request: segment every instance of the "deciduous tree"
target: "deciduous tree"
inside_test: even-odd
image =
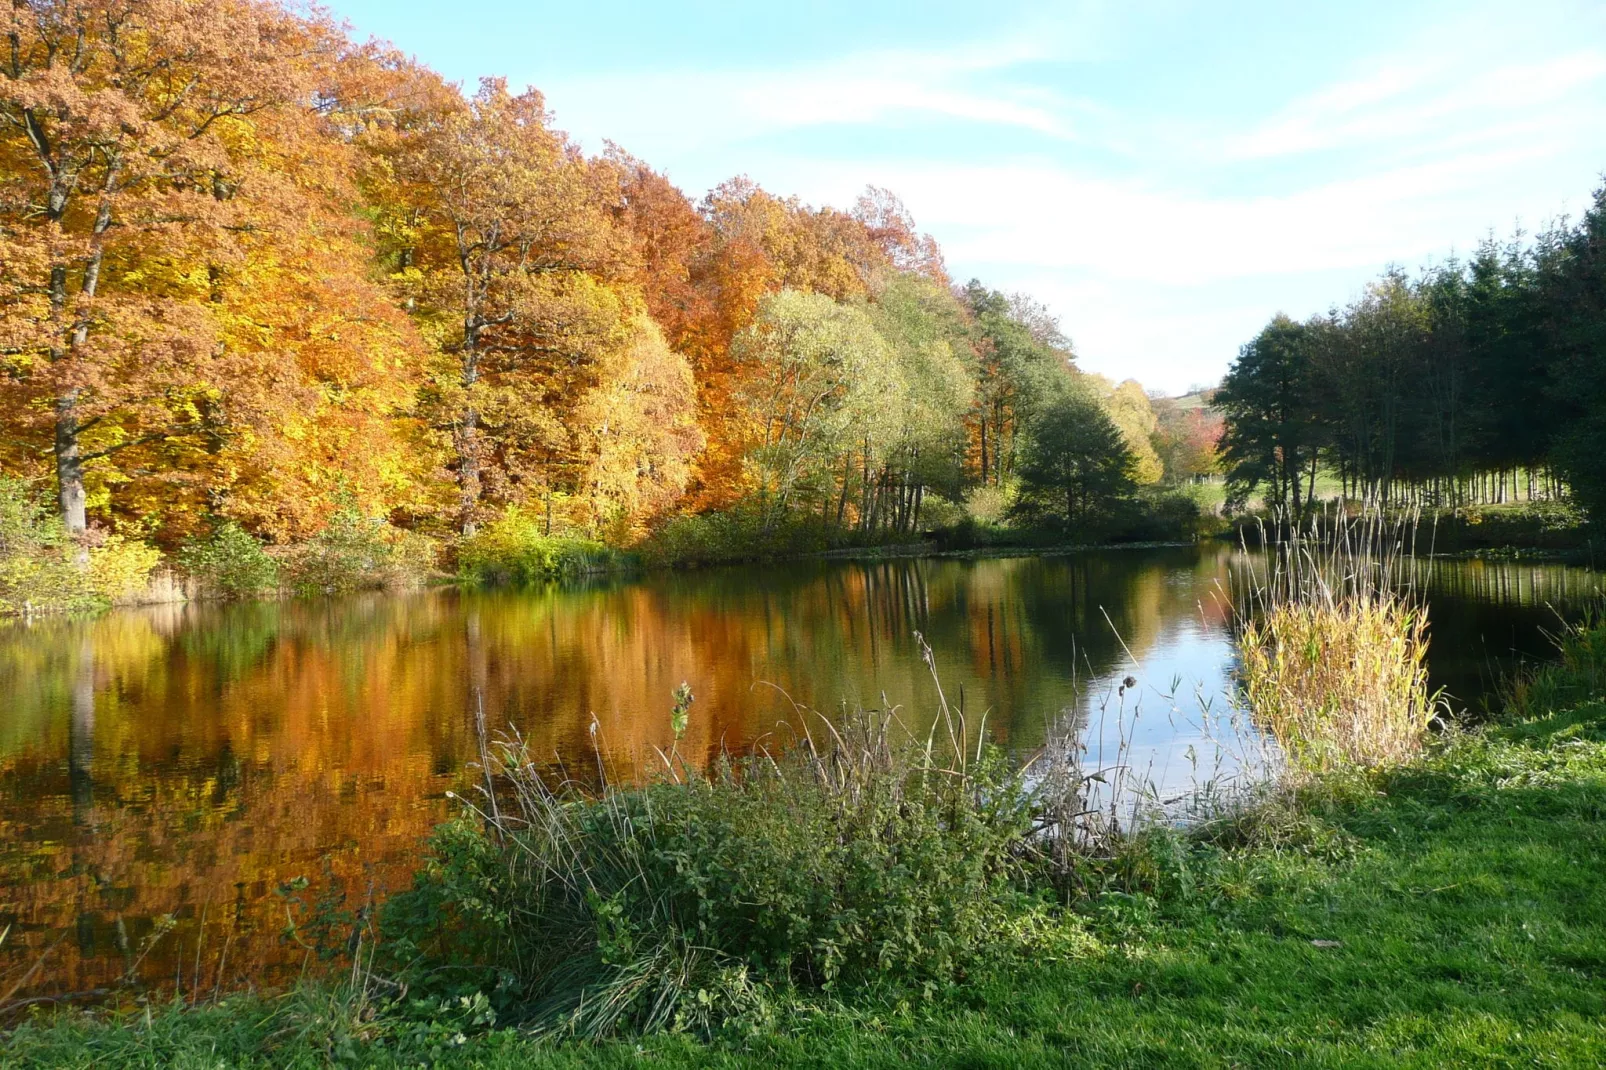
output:
[[[503,80],[487,79],[471,99],[404,121],[401,147],[391,155],[396,200],[387,209],[408,222],[413,243],[395,250],[400,283],[449,361],[427,396],[428,406],[451,435],[459,528],[470,534],[482,518],[486,499],[514,502],[535,491],[552,492],[561,475],[576,479],[572,441],[562,418],[595,381],[594,365],[602,352],[625,343],[635,309],[600,276],[619,274],[626,247],[610,222],[608,208],[618,200],[616,169],[592,167],[564,137],[552,129],[539,92],[511,93]]]
[[[1104,516],[1134,489],[1132,455],[1121,432],[1103,405],[1087,390],[1077,390],[1057,399],[1033,415],[1020,463],[1021,494],[1015,512],[1037,522],[1056,520],[1068,531],[1082,529]]]
[[[34,440],[44,432],[56,479],[61,516],[70,535],[85,530],[91,466],[142,443],[205,435],[204,405],[249,369],[222,347],[214,303],[216,272],[240,262],[256,189],[239,147],[250,138],[251,119],[266,110],[308,104],[314,84],[307,59],[333,44],[327,27],[253,0],[143,0],[50,0],[8,5],[0,102],[0,336],[8,377],[6,422]]]

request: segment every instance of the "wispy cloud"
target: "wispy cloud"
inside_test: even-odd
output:
[[[1132,283],[1199,286],[1243,278],[1376,265],[1392,260],[1412,261],[1446,251],[1455,237],[1469,241],[1494,220],[1484,217],[1484,189],[1510,180],[1546,157],[1547,144],[1470,153],[1262,196],[1202,195],[1175,184],[1101,177],[1049,162],[977,164],[791,160],[776,166],[801,180],[805,192],[822,201],[841,203],[866,180],[899,190],[922,224],[942,235],[950,259],[959,264],[1081,270]]]
[[[1068,97],[1042,85],[1010,77],[1015,68],[1064,56],[1051,38],[1013,34],[996,40],[937,50],[874,50],[780,68],[674,69],[613,73],[564,81],[550,88],[561,121],[586,129],[597,114],[624,119],[634,142],[668,140],[729,144],[810,128],[849,125],[894,124],[919,120],[958,121],[1023,130],[1055,140],[1074,140],[1078,135],[1077,117],[1098,111],[1091,102]]]
[[[867,182],[895,189],[943,244],[955,272],[1010,286],[1034,287],[1061,312],[1089,367],[1116,376],[1138,374],[1175,387],[1220,374],[1241,341],[1275,310],[1302,316],[1351,293],[1386,263],[1422,264],[1522,216],[1532,225],[1580,200],[1606,157],[1591,158],[1606,141],[1606,47],[1599,34],[1557,35],[1557,24],[1606,30],[1606,19],[1559,9],[1545,22],[1507,8],[1500,13],[1513,33],[1493,33],[1487,8],[1432,22],[1421,39],[1350,57],[1328,84],[1280,97],[1278,82],[1222,108],[1145,91],[1142,74],[1112,66],[1074,19],[940,48],[861,51],[773,68],[756,65],[598,74],[547,86],[561,122],[583,133],[599,130],[700,188],[738,171],[816,203],[846,204]],[[1186,87],[1209,72],[1185,71],[1168,84]],[[1126,93],[1096,80],[1114,73],[1125,80]],[[1149,60],[1155,78],[1174,74]]]
[[[1474,63],[1399,58],[1359,79],[1343,81],[1297,101],[1228,144],[1229,156],[1249,159],[1282,156],[1422,138],[1464,137],[1467,132],[1482,129],[1498,134],[1512,116],[1532,117],[1541,110],[1561,106],[1576,112],[1581,91],[1599,90],[1606,81],[1606,50],[1591,48],[1529,62],[1490,66]]]

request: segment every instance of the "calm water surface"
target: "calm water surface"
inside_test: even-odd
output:
[[[1094,765],[1121,751],[1167,792],[1230,767],[1251,740],[1227,722],[1232,649],[1224,594],[1242,558],[1225,548],[1091,552],[1061,557],[814,563],[653,576],[637,580],[519,592],[439,591],[316,602],[178,606],[0,629],[0,931],[0,994],[45,956],[23,991],[43,995],[107,991],[132,972],[143,984],[191,989],[281,981],[301,970],[307,951],[284,936],[286,903],[274,889],[305,876],[309,903],[325,889],[344,889],[349,907],[405,885],[428,831],[454,810],[446,792],[461,787],[476,753],[475,711],[482,704],[490,724],[516,727],[536,753],[590,771],[601,748],[615,777],[639,775],[670,742],[669,692],[684,679],[697,695],[683,752],[708,754],[790,736],[794,701],[822,710],[892,702],[918,728],[935,709],[935,686],[917,654],[916,631],[931,644],[947,695],[1005,746],[1030,751],[1060,725],[1081,732]],[[1545,656],[1547,631],[1600,598],[1601,577],[1585,570],[1523,563],[1439,562],[1425,579],[1433,617],[1433,679],[1474,710],[1515,659]],[[158,941],[151,936],[164,915],[175,923]],[[1115,688],[1129,674],[1139,683],[1124,695]]]

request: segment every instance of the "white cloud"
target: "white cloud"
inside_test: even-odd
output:
[[[1090,369],[1176,389],[1220,373],[1241,343],[1275,310],[1303,316],[1348,297],[1389,261],[1415,266],[1522,218],[1532,225],[1581,201],[1606,160],[1606,49],[1595,32],[1606,20],[1586,14],[1575,37],[1557,36],[1555,22],[1509,15],[1510,33],[1493,32],[1487,10],[1436,22],[1422,39],[1358,61],[1347,76],[1254,115],[1192,114],[1187,101],[1124,105],[1069,93],[1045,68],[1093,54],[1077,28],[1097,21],[1093,4],[1065,24],[937,50],[860,52],[780,69],[645,71],[593,76],[545,86],[563,124],[582,133],[600,131],[692,183],[690,193],[738,171],[815,203],[847,204],[867,182],[897,190],[923,227],[938,236],[957,275],[1032,291],[1060,314]],[[1032,151],[1006,158],[970,150],[978,126],[998,128]],[[916,149],[895,150],[883,132],[920,123],[930,127]]]
[[[1088,176],[1050,163],[976,165],[791,161],[770,166],[801,180],[806,193],[828,203],[846,203],[867,180],[898,191],[922,225],[938,234],[951,261],[1026,269],[1082,269],[1122,283],[1197,286],[1257,276],[1368,266],[1395,260],[1411,260],[1445,249],[1447,233],[1473,239],[1488,223],[1486,189],[1513,178],[1546,157],[1551,146],[1545,144],[1458,156],[1275,195],[1210,197],[1156,184]]]
[[[1560,105],[1575,113],[1580,92],[1606,80],[1606,51],[1590,49],[1531,62],[1488,67],[1422,59],[1399,59],[1361,79],[1346,81],[1294,102],[1273,118],[1229,142],[1226,151],[1235,158],[1254,159],[1427,137],[1434,142],[1447,136],[1462,136],[1514,115],[1532,116],[1539,110]]]
[[[644,152],[660,141],[683,153],[689,144],[725,144],[807,128],[851,124],[891,123],[911,118],[958,120],[1016,128],[1059,140],[1076,136],[1072,115],[1091,108],[1038,86],[1010,84],[1005,76],[1012,67],[1052,56],[1049,41],[1008,38],[958,49],[927,51],[888,50],[859,52],[834,59],[779,69],[667,70],[615,73],[560,82],[550,88],[562,123],[580,129],[607,128],[611,137]]]
[[[1089,370],[1174,390],[1219,376],[1245,340],[1276,311],[1303,317],[1350,298],[1381,268],[1392,261],[1413,268],[1472,246],[1491,226],[1503,230],[1519,215],[1532,225],[1584,198],[1593,178],[1590,165],[1565,158],[1564,130],[1551,139],[1517,138],[1496,151],[1466,152],[1426,163],[1260,196],[1204,196],[1179,187],[1090,176],[1046,161],[982,166],[776,159],[767,168],[817,203],[846,203],[866,181],[898,190],[920,223],[941,238],[951,267],[961,280],[975,274],[994,287],[1030,291],[1059,315]]]

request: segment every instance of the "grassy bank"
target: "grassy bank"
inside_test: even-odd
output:
[[[1037,929],[950,974],[775,989],[769,998],[712,1026],[593,1042],[540,1039],[496,1023],[492,999],[398,993],[349,983],[316,984],[282,997],[239,996],[197,1008],[138,1008],[127,1016],[40,1014],[7,1037],[0,1060],[16,1066],[609,1066],[808,1065],[1127,1066],[1596,1066],[1606,1062],[1606,771],[1606,630],[1573,636],[1562,663],[1515,687],[1504,724],[1442,738],[1422,756],[1384,771],[1327,774],[1240,816],[1185,835],[1158,832],[1079,862],[1066,910],[1026,909]]]
[[[1593,564],[1601,552],[1600,540],[1582,509],[1566,502],[1543,501],[1470,506],[1441,510],[1432,509],[1389,511],[1390,519],[1413,530],[1416,552],[1421,555],[1502,558],[1545,558]],[[1264,531],[1278,528],[1270,514],[1254,512],[1239,516],[1223,535],[1233,541],[1258,545]]]

